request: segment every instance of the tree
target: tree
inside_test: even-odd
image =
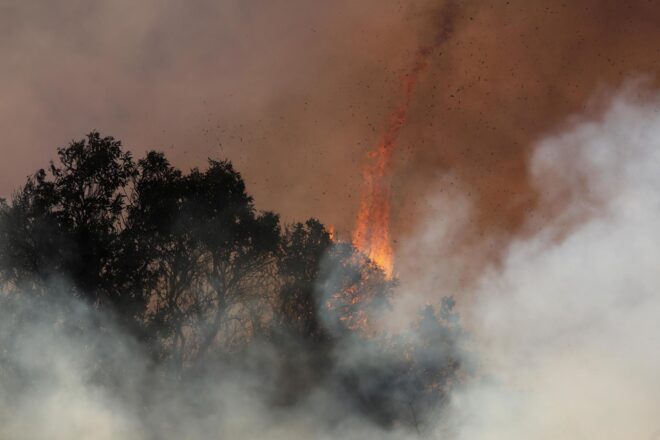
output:
[[[319,343],[328,339],[329,335],[323,324],[322,319],[319,315],[319,309],[322,305],[321,300],[317,294],[317,283],[322,260],[329,251],[333,243],[329,233],[317,219],[311,219],[304,223],[297,223],[286,229],[282,242],[282,253],[279,263],[279,273],[283,282],[279,298],[279,313],[280,325],[289,331],[304,338],[308,338],[314,343]]]
[[[325,254],[318,272],[316,284],[317,294],[321,298],[324,314],[326,327],[333,332],[335,336],[340,337],[346,333],[355,332],[367,335],[373,334],[372,321],[374,316],[382,312],[384,308],[388,308],[392,290],[396,285],[396,280],[387,278],[383,270],[366,256],[357,250],[351,243],[339,242]]]
[[[151,306],[146,318],[147,325],[161,342],[160,357],[170,357],[180,372],[185,362],[195,363],[205,356],[222,332],[226,344],[237,344],[259,330],[263,324],[264,304],[274,293],[275,278],[274,267],[278,251],[280,230],[278,217],[271,213],[258,213],[246,192],[243,180],[229,162],[211,161],[207,170],[193,169],[187,176],[173,168],[161,153],[151,152],[138,163],[138,172],[124,233],[126,259],[137,262],[138,271],[134,272],[136,286],[143,280],[149,280],[140,286],[151,299]]]
[[[122,217],[126,204],[126,186],[136,173],[130,153],[122,152],[121,143],[111,137],[101,137],[99,133],[93,131],[84,140],[71,142],[68,146],[57,149],[58,163],[51,162],[48,172],[42,169],[29,178],[25,186],[13,196],[11,207],[5,206],[2,213],[4,262],[2,271],[5,281],[18,285],[52,282],[54,277],[66,278],[76,295],[95,303],[113,304],[122,294],[114,284],[112,263],[117,253],[119,232],[122,227]]]
[[[464,338],[463,331],[454,308],[454,299],[445,296],[438,307],[428,306],[420,311],[418,319],[408,330],[393,335],[381,334],[363,340],[357,345],[362,353],[347,361],[348,365],[338,371],[339,379],[346,400],[353,403],[360,412],[367,415],[377,424],[387,427],[403,424],[412,427],[419,433],[426,427],[429,415],[436,415],[446,402],[451,388],[456,382],[462,366],[461,360],[465,357],[460,341]]]
[[[116,315],[133,333],[149,343],[156,359],[173,358],[176,364],[203,358],[221,336],[225,346],[238,346],[258,332],[264,332],[267,320],[272,318],[275,299],[279,288],[276,266],[280,239],[279,219],[274,213],[257,211],[241,177],[227,161],[210,161],[207,170],[194,169],[187,175],[171,166],[162,153],[151,152],[135,165],[129,152],[123,152],[120,141],[91,132],[86,138],[58,150],[58,163],[52,163],[48,171],[40,170],[15,194],[10,203],[0,202],[0,273],[5,285],[36,293],[52,292],[55,282],[62,280],[62,289]]]
[[[189,290],[200,271],[198,249],[189,232],[179,226],[178,220],[182,194],[182,173],[170,165],[162,153],[150,152],[139,162],[128,209],[126,224],[121,236],[121,255],[116,260],[116,266],[124,283],[123,288],[148,300],[150,305],[143,315],[144,336],[149,342],[152,354],[158,361],[171,356],[180,369],[185,348],[184,323],[186,318],[182,297]],[[163,346],[162,340],[170,340],[170,347]]]
[[[42,180],[46,173],[40,172],[30,178],[23,189],[13,194],[11,206],[4,201],[0,205],[0,274],[4,289],[20,288],[25,292],[36,296],[44,293],[45,283],[57,275],[61,269],[61,250],[66,248],[65,238],[57,223],[55,217],[48,212],[48,203],[42,200],[43,196],[35,190],[37,179]]]
[[[209,160],[207,167],[185,173],[171,165],[163,153],[150,152],[136,163],[115,139],[92,132],[84,139],[57,150],[58,161],[45,170],[38,170],[8,202],[0,199],[0,281],[11,294],[0,298],[0,303],[20,311],[21,321],[32,319],[21,306],[20,295],[30,295],[29,303],[43,309],[76,301],[60,301],[55,292],[86,301],[94,311],[94,320],[78,323],[64,309],[51,324],[60,325],[62,319],[79,334],[97,330],[112,321],[140,341],[151,356],[156,371],[175,375],[181,384],[206,365],[218,365],[210,361],[240,362],[251,348],[266,345],[274,355],[258,372],[274,383],[272,396],[277,404],[296,404],[315,387],[329,385],[346,403],[385,427],[403,423],[420,429],[428,409],[442,404],[460,369],[461,352],[456,344],[461,332],[453,301],[445,298],[438,308],[426,307],[412,330],[393,336],[382,333],[374,323],[388,306],[396,283],[350,243],[333,240],[321,222],[315,219],[281,228],[278,215],[257,210],[241,176],[228,161]],[[349,351],[358,346],[360,355]],[[109,358],[99,362],[113,365]]]
[[[242,178],[227,161],[209,161],[209,168],[204,172],[195,169],[185,180],[185,197],[180,220],[186,229],[193,230],[193,237],[204,248],[204,288],[200,300],[209,305],[204,312],[196,315],[202,322],[197,356],[203,356],[212,344],[223,326],[228,338],[237,340],[260,331],[262,324],[260,320],[277,288],[276,269],[276,259],[279,248],[280,229],[278,216],[270,212],[259,213],[255,210],[252,199],[246,192]]]

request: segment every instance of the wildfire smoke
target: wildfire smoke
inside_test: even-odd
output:
[[[388,278],[392,277],[394,269],[394,258],[390,235],[391,163],[398,138],[408,119],[409,109],[422,73],[428,69],[430,59],[436,49],[448,40],[452,33],[456,10],[453,2],[448,2],[441,11],[437,33],[432,43],[421,47],[418,51],[409,70],[402,76],[402,98],[390,114],[380,141],[377,147],[368,153],[368,161],[362,170],[363,184],[360,205],[353,234],[353,244],[384,271]]]

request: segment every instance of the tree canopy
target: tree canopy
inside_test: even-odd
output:
[[[58,300],[59,295],[74,297],[114,317],[126,332],[132,335],[161,369],[181,380],[209,361],[239,356],[255,343],[269,343],[283,360],[278,371],[269,373],[277,377],[276,400],[291,403],[333,373],[357,408],[372,415],[380,423],[419,423],[421,401],[440,401],[460,366],[453,338],[460,328],[450,299],[436,309],[430,307],[421,313],[415,339],[401,334],[394,338],[380,333],[370,324],[373,317],[387,309],[396,282],[387,278],[381,269],[347,242],[336,242],[322,223],[315,219],[283,226],[277,213],[257,210],[241,176],[229,161],[209,160],[206,167],[185,172],[171,165],[163,153],[152,151],[136,161],[117,139],[94,132],[57,150],[57,160],[29,177],[8,201],[0,201],[0,277],[5,297],[27,296],[39,299],[44,306]],[[338,371],[335,364],[338,347],[357,337],[383,361],[377,365]],[[382,395],[383,383],[397,388],[395,401]]]

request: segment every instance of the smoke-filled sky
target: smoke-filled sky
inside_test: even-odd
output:
[[[463,359],[469,372],[474,364],[477,374],[457,383],[445,407],[432,408],[431,419],[421,432],[403,426],[384,429],[358,411],[335,389],[342,389],[333,379],[347,370],[361,370],[372,378],[376,363],[388,362],[361,339],[346,341],[333,354],[339,360],[325,383],[313,388],[299,405],[284,407],[267,403],[269,381],[257,366],[278,369],[277,353],[255,342],[240,365],[215,364],[195,375],[189,388],[159,379],[134,342],[111,320],[70,299],[51,294],[48,308],[38,308],[25,319],[12,308],[0,307],[0,331],[5,365],[11,365],[0,378],[0,437],[14,439],[98,439],[103,440],[196,439],[402,439],[501,440],[658,439],[660,428],[657,414],[660,403],[660,344],[659,243],[660,205],[660,95],[632,84],[612,98],[599,118],[577,117],[560,131],[539,141],[529,161],[530,186],[547,189],[538,200],[541,206],[553,205],[578,183],[590,197],[569,197],[541,232],[514,240],[499,264],[481,272],[473,293],[475,299],[463,319],[471,323],[467,344],[474,354]],[[423,249],[443,244],[454,224],[470,217],[470,203],[440,191],[427,199],[435,208],[449,210],[448,222],[438,222],[434,215],[424,217],[415,235],[406,242],[415,252],[400,255],[407,264],[421,266],[424,276],[399,286],[394,305],[394,319],[404,318],[402,311],[431,291],[437,300],[444,290],[433,278],[452,281],[439,264],[423,255]],[[47,323],[61,322],[61,312],[88,331],[72,331]],[[100,362],[110,371],[106,381],[90,377]],[[584,216],[588,218],[565,232],[565,223]],[[377,378],[370,384],[386,385]],[[638,94],[649,96],[639,103]]]
[[[401,80],[422,47],[433,45],[440,31],[448,39],[434,51],[421,76],[394,154],[392,216],[396,254],[402,276],[388,324],[398,324],[427,302],[448,293],[470,298],[459,303],[479,364],[477,377],[461,385],[448,404],[454,439],[657,439],[660,380],[658,243],[660,168],[660,3],[652,0],[342,0],[313,2],[305,0],[94,1],[0,0],[0,195],[7,196],[54,156],[55,148],[94,129],[122,140],[137,156],[152,148],[163,150],[179,167],[203,166],[207,157],[231,159],[243,174],[259,208],[276,210],[288,221],[316,216],[348,238],[358,206],[365,153],[376,145],[393,107],[401,100]],[[231,438],[388,438],[360,420],[343,433],[310,431],[319,414],[342,407],[334,399],[315,395],[305,410],[277,418],[252,402],[252,377],[205,389],[216,410],[201,420],[177,411],[198,395],[159,399],[153,420],[138,420],[131,410],[142,407],[140,399],[122,388],[117,402],[84,383],[87,356],[54,339],[34,321],[18,340],[19,365],[51,385],[15,400],[9,392],[0,395],[0,432],[11,438],[87,438],[152,438],[142,433],[153,424],[166,432],[159,437],[209,438],[209,431]],[[226,396],[243,398],[237,406],[226,405]],[[111,357],[119,362],[125,354],[117,348]],[[136,380],[146,368],[138,358]],[[5,318],[0,326],[13,327]]]
[[[291,221],[314,216],[348,234],[357,210],[364,153],[376,144],[389,112],[401,94],[400,79],[420,47],[429,44],[447,20],[441,14],[448,0],[375,0],[316,2],[301,0],[202,0],[194,2],[169,1],[1,0],[0,5],[0,143],[2,150],[0,194],[7,196],[33,171],[53,157],[55,148],[94,129],[116,137],[139,156],[147,149],[163,149],[179,167],[203,165],[207,157],[231,159],[243,174],[259,208],[275,210]],[[431,56],[431,64],[422,76],[395,154],[393,216],[394,239],[413,229],[428,191],[460,191],[474,207],[467,234],[456,236],[461,246],[488,236],[492,252],[500,248],[501,239],[547,219],[553,213],[536,209],[540,190],[530,184],[527,167],[534,141],[558,128],[571,114],[598,111],[598,100],[634,77],[647,76],[652,89],[660,72],[660,3],[647,0],[492,0],[455,0],[448,41]]]

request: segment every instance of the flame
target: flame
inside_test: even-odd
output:
[[[365,254],[384,271],[385,275],[389,278],[393,277],[394,265],[394,258],[390,235],[390,197],[391,190],[390,173],[392,158],[397,139],[407,120],[410,104],[421,73],[428,67],[428,60],[433,48],[422,48],[418,52],[411,69],[402,77],[403,96],[400,102],[394,109],[389,116],[385,130],[377,147],[368,153],[368,160],[362,170],[363,182],[360,205],[353,234],[353,243],[356,248]]]

